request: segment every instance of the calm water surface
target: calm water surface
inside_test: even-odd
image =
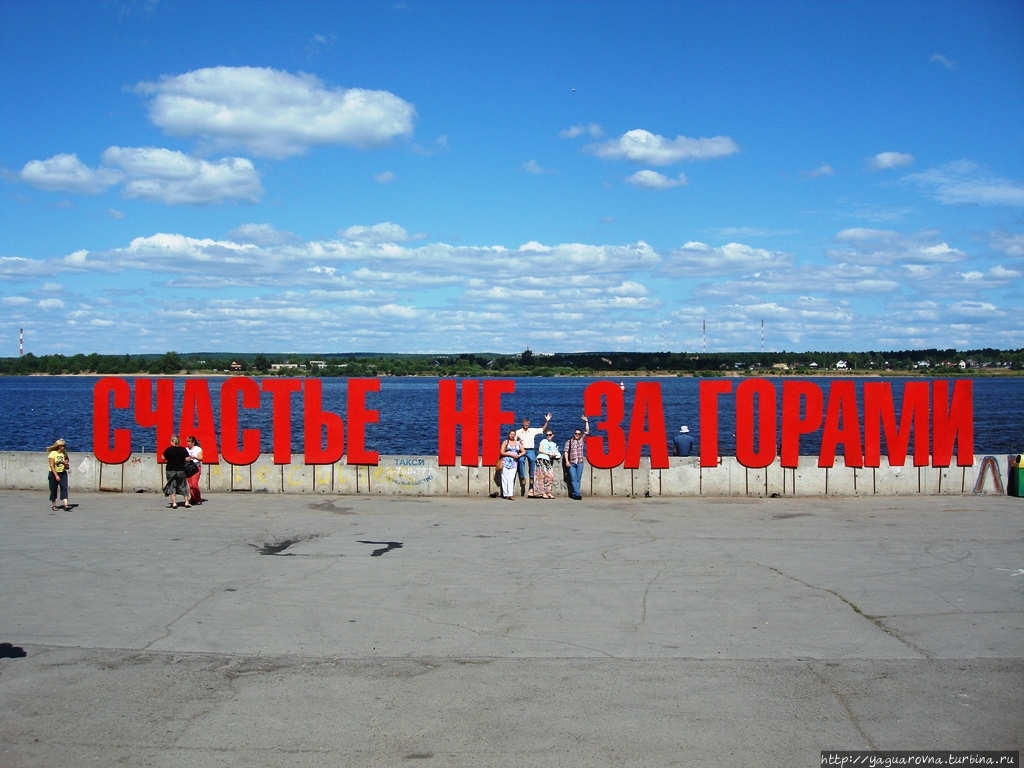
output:
[[[58,436],[66,438],[71,452],[92,451],[92,391],[98,377],[32,377],[0,377],[0,451],[41,451]],[[437,455],[438,378],[382,378],[380,391],[367,395],[367,407],[380,411],[380,422],[367,426],[366,448],[388,455]],[[1024,446],[1024,377],[974,379],[975,452],[981,454],[1019,453]],[[515,378],[515,392],[502,397],[503,410],[515,413],[517,421],[528,415],[536,426],[542,426],[544,414],[549,411],[554,415],[551,425],[561,443],[581,421],[584,388],[598,378]],[[692,434],[699,439],[699,378],[626,379],[626,412],[628,421],[636,381],[657,381],[661,388],[668,438],[677,433],[681,424],[689,424]],[[260,428],[264,451],[271,451],[272,415],[270,395],[264,393],[260,411],[241,410],[241,428]],[[130,411],[113,411],[112,426],[131,428],[133,451],[154,452],[155,431],[135,425]],[[734,454],[734,401],[730,395],[720,397],[720,452],[725,456]],[[347,380],[342,378],[323,378],[323,409],[345,416]],[[302,452],[302,395],[292,395],[293,451]],[[801,454],[818,454],[817,433],[802,439]],[[210,378],[209,385],[218,422],[219,389],[225,378]],[[898,415],[903,382],[921,379],[891,379]],[[184,379],[175,379],[176,413],[180,413]],[[875,377],[854,379],[860,397],[864,382],[886,380]],[[827,390],[829,379],[817,376],[814,380]],[[781,396],[781,383],[788,378],[771,378]]]

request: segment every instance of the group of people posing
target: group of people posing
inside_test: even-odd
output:
[[[576,429],[561,451],[554,439],[554,433],[549,427],[553,414],[547,413],[542,428],[530,428],[530,418],[522,418],[522,429],[510,431],[501,446],[501,494],[505,500],[515,500],[516,479],[518,475],[521,495],[536,498],[553,499],[554,467],[562,465],[568,473],[571,499],[581,500],[581,484],[585,454],[585,444],[584,439],[589,432],[589,420],[583,415],[584,429]]]

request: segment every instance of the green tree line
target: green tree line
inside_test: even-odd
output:
[[[344,354],[270,354],[180,353],[175,351],[145,355],[59,354],[0,358],[0,375],[77,374],[112,375],[150,375],[190,373],[225,373],[334,376],[546,376],[569,375],[599,376],[606,373],[720,375],[726,372],[764,373],[801,375],[827,371],[883,372],[915,372],[949,375],[1024,369],[1024,349],[1004,350],[990,349],[973,350],[933,349],[869,352],[737,352],[704,354],[681,352],[586,352],[539,354],[527,349],[518,354],[396,355],[358,353]]]

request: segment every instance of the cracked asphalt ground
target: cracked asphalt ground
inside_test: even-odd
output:
[[[0,768],[75,766],[408,766],[735,766],[817,765],[821,749],[1020,749],[1024,736],[1024,501],[1003,497],[751,499],[599,499],[567,501],[219,494],[194,510],[167,510],[162,495],[78,494],[73,512],[51,512],[44,493],[0,494],[0,641],[25,651],[24,657],[0,658]]]

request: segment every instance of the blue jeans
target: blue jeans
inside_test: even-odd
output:
[[[569,463],[570,485],[571,483],[570,492],[572,496],[581,496],[580,490],[584,464],[582,463]]]
[[[66,470],[60,474],[59,479],[55,478],[52,471],[48,472],[49,487],[51,504],[56,503],[59,491],[60,499],[66,502],[68,499],[68,475]]]
[[[535,448],[525,448],[525,455],[519,458],[519,474],[520,482],[524,482],[528,478],[531,485],[532,485],[536,468],[536,464],[537,452]],[[529,472],[527,475],[527,463],[529,466]]]

